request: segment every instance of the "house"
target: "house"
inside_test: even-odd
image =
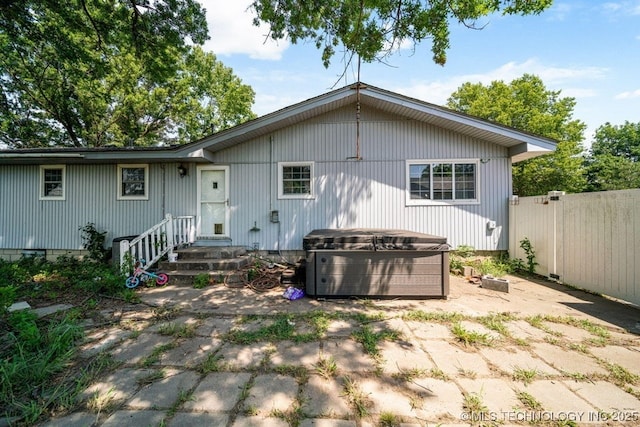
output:
[[[512,191],[511,172],[512,163],[554,151],[555,141],[510,128],[361,83],[340,88],[183,146],[140,148],[63,148],[0,150],[0,254],[6,258],[16,257],[28,250],[44,250],[49,257],[83,248],[79,228],[90,222],[108,233],[107,239],[140,234],[169,215],[194,217],[196,240],[202,243],[241,246],[267,251],[301,251],[304,235],[317,228],[394,228],[444,236],[452,246],[470,245],[481,251],[508,250],[508,203]]]

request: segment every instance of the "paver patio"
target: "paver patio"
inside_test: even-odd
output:
[[[139,294],[146,305],[131,306],[131,312],[117,313],[122,322],[146,318],[142,328],[133,334],[131,326],[114,322],[104,329],[87,329],[87,340],[81,351],[87,360],[103,350],[114,357],[115,367],[85,390],[76,412],[44,422],[43,426],[225,426],[374,427],[383,417],[403,426],[464,426],[491,419],[505,426],[539,424],[558,426],[569,419],[577,425],[596,426],[607,424],[606,415],[618,421],[610,425],[637,426],[640,422],[640,339],[638,325],[640,311],[630,306],[551,283],[536,283],[513,277],[509,294],[493,292],[451,277],[451,294],[448,300],[300,300],[291,302],[281,297],[283,289],[257,294],[247,289],[172,287],[141,289]],[[464,329],[493,337],[490,343],[464,345],[452,332],[453,323],[442,313],[458,313]],[[508,313],[501,331],[482,322],[482,315]],[[188,336],[171,335],[171,324],[190,325]],[[433,321],[420,321],[407,313],[437,313]],[[536,373],[529,379],[516,375],[516,368]],[[276,321],[287,314],[290,327]],[[154,317],[154,308],[163,306],[162,316]],[[98,413],[95,402],[108,402]],[[313,313],[324,315],[320,320],[312,318]],[[580,325],[599,326],[598,331]]]

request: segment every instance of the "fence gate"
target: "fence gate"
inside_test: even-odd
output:
[[[640,305],[640,189],[626,190],[566,195],[560,192],[550,192],[547,196],[526,197],[520,198],[514,197],[510,200],[509,219],[509,252],[511,257],[519,258],[526,261],[525,253],[519,246],[524,237],[529,239],[536,254],[537,273],[567,284],[620,299]]]

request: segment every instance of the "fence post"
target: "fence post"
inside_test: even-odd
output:
[[[119,258],[120,256],[119,262],[119,266],[121,270],[123,267],[124,262],[125,258],[125,254],[128,254],[130,249],[129,241],[127,240],[121,240],[119,243],[120,247]]]
[[[168,213],[169,214],[166,214],[167,225],[166,223],[167,247],[169,248],[168,252],[169,254],[173,254],[173,250],[175,245],[174,243],[175,239],[174,232],[174,226],[173,219],[172,215]]]

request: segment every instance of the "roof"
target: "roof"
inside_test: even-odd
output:
[[[554,140],[518,130],[423,101],[360,83],[358,95],[356,83],[301,102],[211,135],[198,141],[180,146],[160,147],[148,147],[50,148],[0,150],[0,163],[88,163],[181,161],[208,162],[213,160],[213,153],[257,137],[263,136],[342,107],[355,104],[359,95],[360,106],[372,106],[379,110],[429,124],[481,140],[485,140],[507,148],[514,163],[554,151],[557,144]]]

